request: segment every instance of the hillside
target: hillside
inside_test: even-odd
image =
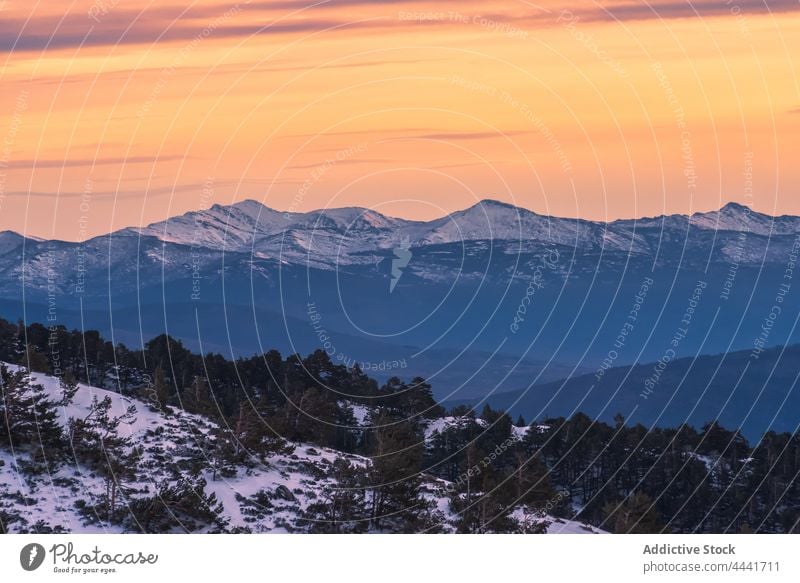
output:
[[[119,432],[141,451],[137,474],[126,482],[117,518],[110,520],[101,513],[107,484],[101,476],[69,456],[62,460],[48,459],[47,452],[42,458],[28,445],[13,447],[0,445],[0,525],[9,532],[262,532],[277,533],[314,531],[314,519],[309,519],[309,507],[337,489],[337,469],[342,462],[368,468],[371,459],[305,443],[287,443],[285,451],[215,472],[211,456],[219,426],[205,418],[171,407],[159,412],[146,402],[80,383],[70,405],[58,406],[58,423],[66,429],[69,418],[83,419],[89,415],[93,399],[111,399],[110,416],[123,416],[130,405],[136,406],[135,421],[120,424]],[[598,531],[579,522],[554,518],[521,505],[512,511],[519,532],[582,533]],[[446,481],[423,475],[422,492],[435,509],[437,521],[429,527],[432,532],[454,532],[457,518],[449,506]],[[42,386],[49,400],[61,400],[62,387],[58,378],[33,372],[31,381]],[[162,500],[161,516],[151,510]],[[363,422],[368,413],[363,407],[358,414]],[[7,365],[10,372],[21,370],[17,366]],[[194,505],[202,510],[189,511]],[[128,515],[126,508],[135,509]]]

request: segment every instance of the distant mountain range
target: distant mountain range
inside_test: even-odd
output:
[[[800,346],[773,348],[757,354],[750,351],[741,351],[718,355],[678,359],[662,369],[657,362],[608,369],[601,374],[588,374],[535,386],[525,390],[492,395],[487,398],[450,402],[449,406],[467,404],[479,410],[485,403],[526,419],[541,419],[547,417],[569,417],[578,412],[610,423],[618,413],[630,424],[640,423],[649,428],[654,425],[675,427],[685,423],[696,428],[714,420],[730,430],[739,429],[747,438],[757,441],[767,431],[794,433],[800,428]]]
[[[237,355],[277,348],[284,352],[308,352],[320,346],[341,362],[361,362],[375,377],[428,375],[440,398],[472,398],[592,372],[599,367],[657,361],[671,348],[676,357],[719,353],[800,342],[795,324],[800,302],[789,275],[800,244],[800,216],[770,217],[733,203],[713,212],[608,222],[549,217],[490,199],[432,222],[410,221],[359,208],[327,209],[304,213],[283,213],[251,200],[189,213],[139,229],[125,229],[80,243],[40,240],[9,232],[0,233],[0,316],[102,330],[105,335],[133,346],[165,330],[195,349]],[[780,297],[783,311],[773,314]]]

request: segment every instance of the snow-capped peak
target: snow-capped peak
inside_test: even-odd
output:
[[[786,216],[779,216],[775,217],[757,212],[746,206],[735,202],[731,202],[716,211],[694,213],[691,217],[691,224],[697,227],[722,231],[748,232],[759,235],[785,235],[800,232],[800,217]]]

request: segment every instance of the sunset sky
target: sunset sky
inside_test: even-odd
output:
[[[365,206],[390,215],[429,219],[492,197],[548,214],[601,220],[712,210],[734,200],[771,214],[800,214],[800,2],[796,0],[607,0],[568,3],[562,0],[477,2],[467,0],[420,3],[391,0],[193,2],[122,0],[29,2],[0,0],[0,228],[40,237],[78,240],[128,226],[149,224],[190,210],[251,198],[280,210],[305,211],[324,207]]]

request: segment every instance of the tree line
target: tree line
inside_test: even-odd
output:
[[[295,443],[313,444],[368,458],[369,464],[339,458],[331,469],[335,485],[322,488],[304,514],[305,529],[315,532],[438,532],[446,518],[434,502],[432,487],[446,492],[458,532],[538,532],[542,520],[525,521],[526,515],[576,518],[612,532],[798,532],[800,517],[800,438],[795,434],[769,432],[756,444],[713,422],[702,427],[650,428],[627,424],[619,415],[612,425],[582,416],[513,422],[506,413],[485,406],[479,413],[463,406],[447,411],[435,401],[431,385],[421,378],[389,380],[381,385],[355,366],[335,365],[324,351],[284,357],[276,351],[233,360],[218,354],[196,355],[177,340],[161,334],[137,350],[105,341],[99,333],[0,321],[0,359],[52,374],[55,349],[66,400],[77,381],[114,389],[168,416],[179,409],[211,419],[215,427],[202,456],[214,479],[234,474],[239,467],[267,463],[274,454],[290,452]],[[71,420],[66,430],[58,429],[54,404],[17,374],[5,372],[3,378],[0,445],[21,444],[39,452],[35,458],[46,464],[59,451],[79,456],[83,464],[109,479],[101,507],[90,509],[97,515],[141,525],[149,532],[168,529],[174,514],[189,522],[223,529],[217,500],[205,495],[198,472],[189,472],[164,487],[160,495],[121,511],[117,502],[136,465],[137,448],[120,440],[118,427],[136,413],[112,416],[107,402],[95,402],[88,418]],[[206,501],[197,508],[186,501],[195,495]],[[98,450],[111,451],[113,455],[96,456]],[[356,410],[367,411],[359,423]]]

